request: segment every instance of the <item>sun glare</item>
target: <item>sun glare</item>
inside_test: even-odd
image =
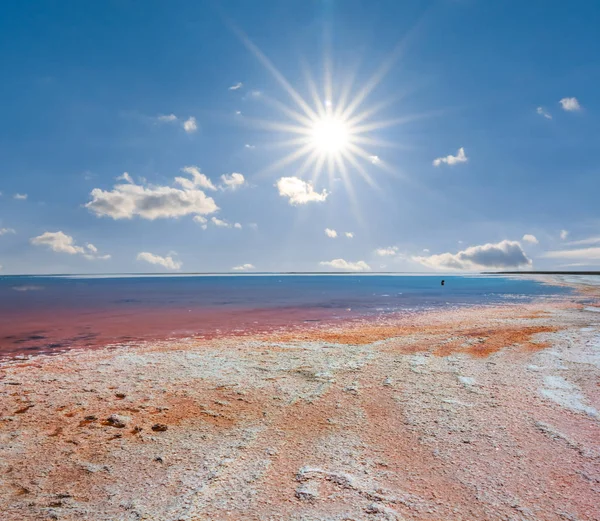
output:
[[[323,84],[319,89],[307,67],[304,68],[309,94],[305,100],[255,44],[250,41],[241,31],[236,31],[244,43],[283,88],[293,101],[295,105],[288,105],[263,93],[260,97],[261,101],[271,105],[286,117],[286,121],[262,120],[252,120],[260,127],[277,132],[279,136],[289,136],[274,145],[292,149],[288,154],[273,163],[263,171],[262,176],[295,165],[294,175],[298,177],[309,176],[313,182],[317,181],[323,172],[327,172],[331,181],[341,179],[353,197],[353,177],[357,175],[373,187],[378,187],[374,177],[376,168],[395,175],[400,173],[378,156],[380,147],[400,147],[399,143],[380,140],[375,134],[381,129],[406,123],[416,116],[385,120],[373,120],[374,116],[389,106],[391,100],[377,102],[365,107],[365,101],[387,73],[398,55],[397,49],[363,85],[353,89],[354,75],[334,79],[330,57],[325,56]]]
[[[315,149],[323,153],[335,155],[344,151],[349,146],[349,129],[347,123],[340,118],[332,116],[326,116],[317,120],[314,124],[311,130],[311,141]]]

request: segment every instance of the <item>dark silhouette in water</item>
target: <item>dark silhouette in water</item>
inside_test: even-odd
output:
[[[442,279],[441,284],[443,287],[445,285],[445,281],[446,280]]]

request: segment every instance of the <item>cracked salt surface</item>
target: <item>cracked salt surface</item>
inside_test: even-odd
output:
[[[600,419],[600,414],[596,409],[586,404],[586,399],[581,393],[579,388],[568,382],[563,377],[548,375],[544,377],[544,387],[539,390],[543,396],[566,408],[575,412],[582,412],[596,419]]]

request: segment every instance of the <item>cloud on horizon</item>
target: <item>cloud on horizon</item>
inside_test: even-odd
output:
[[[154,265],[161,266],[167,269],[172,270],[177,270],[181,268],[183,264],[179,261],[174,260],[171,255],[164,257],[148,252],[141,252],[137,255],[136,260],[146,262]]]
[[[358,272],[371,271],[370,267],[365,261],[350,262],[340,258],[338,259],[334,259],[330,261],[324,261],[320,262],[320,266],[327,266],[338,270]]]
[[[393,256],[397,254],[398,252],[398,247],[394,246],[390,247],[384,248],[379,248],[375,250],[375,254],[382,257],[387,256]]]
[[[254,265],[248,263],[242,265],[236,266],[231,269],[234,271],[247,271],[251,270],[256,269]]]
[[[600,247],[592,247],[588,248],[584,248],[564,250],[558,250],[548,251],[542,254],[542,257],[556,259],[569,259],[593,261],[600,261]]]
[[[446,269],[451,270],[503,269],[507,269],[524,267],[528,267],[532,265],[532,261],[527,257],[519,242],[514,241],[505,240],[495,244],[489,243],[481,245],[470,247],[455,254],[448,253],[426,256],[415,256],[411,259],[427,267],[440,270]]]

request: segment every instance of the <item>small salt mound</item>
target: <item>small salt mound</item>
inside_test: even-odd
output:
[[[544,388],[539,389],[541,395],[570,410],[577,412],[582,412],[596,419],[600,419],[600,413],[594,408],[585,404],[586,400],[578,388],[561,377],[548,375],[544,377]]]

